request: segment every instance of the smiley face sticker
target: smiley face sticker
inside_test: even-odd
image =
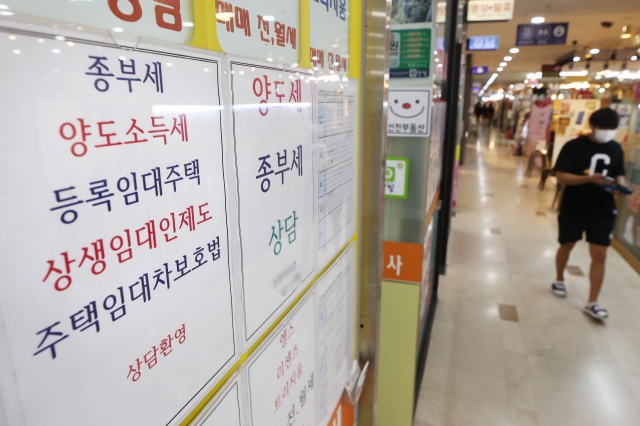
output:
[[[386,133],[390,136],[419,137],[429,136],[430,132],[430,128],[431,90],[423,88],[404,88],[402,89],[389,89],[389,96],[388,132]]]

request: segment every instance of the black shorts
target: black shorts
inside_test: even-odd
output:
[[[586,239],[588,243],[604,246],[608,246],[611,244],[612,234],[615,222],[615,218],[600,220],[587,220],[574,216],[561,214],[558,216],[559,232],[558,242],[561,244],[574,243],[582,239],[583,233],[586,233]]]

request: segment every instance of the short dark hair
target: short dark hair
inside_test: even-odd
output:
[[[601,108],[593,113],[590,117],[589,120],[590,125],[602,129],[617,129],[619,124],[619,116],[617,112],[609,108]]]

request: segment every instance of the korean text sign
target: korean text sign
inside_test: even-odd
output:
[[[255,64],[244,64],[230,61],[231,73],[233,130],[238,178],[239,219],[242,255],[242,282],[246,335],[247,341],[281,308],[287,299],[313,273],[314,209],[314,183],[312,140],[312,95],[311,84],[305,82],[294,72],[280,70]]]
[[[225,1],[215,0],[218,39],[223,50],[228,53],[241,55],[270,61],[276,63],[292,64],[298,62],[300,53],[300,30],[299,26],[300,6],[298,0],[231,0]]]
[[[0,86],[0,98],[15,100],[0,118],[3,152],[0,170],[1,181],[17,183],[1,187],[3,221],[0,266],[4,273],[0,294],[1,318],[15,378],[2,383],[20,394],[27,424],[168,424],[206,383],[219,375],[235,356],[222,151],[221,110],[217,75],[218,63],[206,58],[195,60],[76,43],[57,54],[51,52],[51,42],[39,43],[35,38],[19,35],[16,41],[1,38],[2,49],[19,48],[22,54],[6,56],[0,71],[1,79],[13,83]]]
[[[193,36],[194,30],[194,14],[191,0],[130,0],[126,1],[108,0],[88,2],[84,1],[54,0],[4,0],[3,4],[7,5],[9,9],[20,14],[33,15],[43,18],[52,19],[71,24],[68,29],[81,31],[83,26],[89,26],[119,31],[184,45],[189,44]]]
[[[300,303],[299,308],[276,329],[257,354],[248,362],[246,371],[248,386],[250,417],[252,426],[288,425],[316,425],[316,397],[317,393],[315,311],[314,296],[312,292],[304,301]]]

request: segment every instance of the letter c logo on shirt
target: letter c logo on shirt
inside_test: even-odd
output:
[[[605,165],[609,165],[611,164],[611,160],[609,156],[607,154],[599,153],[600,154],[595,154],[591,159],[589,173],[590,176],[595,174],[596,172],[596,168],[599,161],[603,161]],[[603,169],[601,174],[604,176],[607,176],[608,172],[607,168]]]

